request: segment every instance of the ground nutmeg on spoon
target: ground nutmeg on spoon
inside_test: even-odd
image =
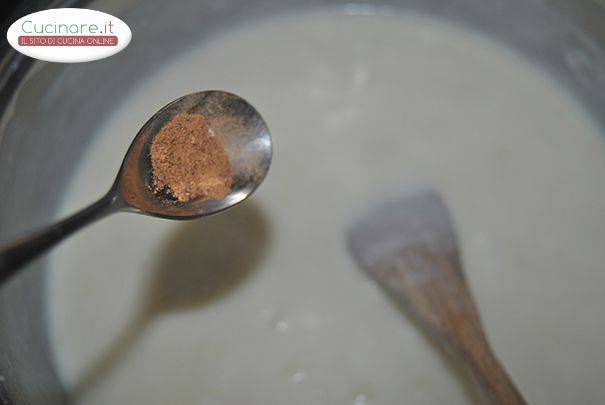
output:
[[[167,193],[180,202],[186,202],[199,197],[217,200],[221,199],[228,195],[231,189],[233,177],[232,170],[226,151],[220,139],[213,132],[211,127],[204,116],[200,114],[187,114],[183,113],[175,116],[161,128],[151,143],[150,152],[152,171],[152,188],[157,193]]]

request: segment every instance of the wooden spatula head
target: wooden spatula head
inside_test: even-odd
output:
[[[419,247],[449,254],[457,257],[457,246],[456,237],[446,207],[437,192],[428,188],[413,188],[391,199],[376,205],[359,221],[352,227],[349,233],[349,246],[354,257],[362,264],[364,269],[371,275],[379,261],[391,259],[403,250]]]
[[[454,228],[444,202],[434,190],[427,188],[415,188],[377,205],[351,228],[348,234],[348,246],[351,253],[362,269],[372,278],[398,303],[407,310],[436,341],[450,352],[457,354],[459,359],[469,367],[489,399],[496,403],[525,403],[491,351],[481,325],[480,319],[463,274]]]

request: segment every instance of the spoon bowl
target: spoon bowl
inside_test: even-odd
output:
[[[114,185],[116,194],[130,211],[170,219],[189,219],[211,214],[224,210],[246,199],[263,181],[269,169],[272,156],[272,139],[266,124],[259,113],[245,100],[234,94],[221,91],[204,91],[186,95],[170,103],[161,109],[143,125],[129,148]],[[178,114],[200,114],[205,117],[214,135],[218,137],[225,148],[233,173],[231,192],[222,200],[209,200],[201,197],[185,202],[180,202],[161,193],[155,193],[151,185],[152,179],[151,161],[149,152],[152,141],[159,131]]]

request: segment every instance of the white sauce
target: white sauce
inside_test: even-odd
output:
[[[186,224],[127,214],[116,215],[82,231],[54,251],[49,303],[55,352],[65,384],[76,388],[112,346],[123,349],[81,397],[82,404],[406,404],[467,403],[468,397],[457,375],[426,340],[357,269],[344,248],[344,232],[348,224],[384,191],[410,182],[434,184],[444,192],[458,225],[468,277],[493,346],[532,404],[594,403],[605,397],[603,374],[605,324],[602,314],[605,279],[605,153],[598,129],[580,107],[548,77],[510,51],[466,29],[416,16],[357,16],[326,10],[250,24],[216,37],[161,70],[119,106],[98,134],[75,177],[62,212],[67,213],[91,202],[111,184],[126,149],[142,123],[158,108],[184,94],[203,89],[227,89],[251,101],[267,120],[274,137],[274,161],[268,178],[249,203],[236,211]],[[243,265],[246,276],[232,276]],[[171,287],[183,294],[170,296]],[[220,287],[221,295],[207,293]]]

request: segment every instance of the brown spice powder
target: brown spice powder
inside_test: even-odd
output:
[[[201,196],[211,199],[221,199],[228,195],[231,189],[233,175],[231,166],[223,145],[219,138],[215,136],[209,127],[206,118],[199,114],[178,114],[161,129],[152,141],[150,151],[153,179],[153,188],[155,192],[167,191],[180,202],[186,202]]]

